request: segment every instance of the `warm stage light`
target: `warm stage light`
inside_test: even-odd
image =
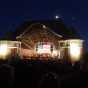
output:
[[[81,51],[82,47],[82,46],[79,45],[83,42],[81,42],[76,40],[72,40],[70,43],[69,49],[70,57],[72,61],[79,61],[81,56],[82,50]]]
[[[75,44],[71,44],[70,49],[70,53],[71,57],[77,60],[79,59],[80,55],[80,47]]]
[[[57,56],[57,50],[53,50],[52,55],[53,57]]]
[[[1,45],[0,46],[0,57],[6,57],[7,56],[9,52],[7,44],[3,44]]]
[[[22,55],[20,54],[21,42],[17,41],[12,41],[4,40],[0,40],[0,59],[8,59],[12,57],[13,56],[18,55],[16,54]]]

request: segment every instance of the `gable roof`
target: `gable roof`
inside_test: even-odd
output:
[[[30,36],[31,33],[29,32],[33,31],[34,32],[35,31],[36,32],[40,30],[41,32],[45,32],[46,31],[48,33],[50,33],[55,36],[59,38],[63,38],[61,37],[63,36],[56,33],[51,29],[45,25],[40,23],[34,23],[30,25],[20,34],[20,35],[15,38],[18,38],[16,39],[21,38],[25,35],[29,33]]]
[[[57,35],[58,37],[63,36],[64,39],[75,38],[80,38],[80,37],[77,32],[77,29],[76,32],[74,26],[73,28],[71,27],[68,28],[64,23],[62,19],[60,18],[56,20],[44,20],[30,21],[26,21],[16,29],[16,31],[12,34],[13,38],[15,35],[15,38],[22,35],[27,31],[32,28],[29,28],[32,26],[33,28],[33,25],[37,24],[46,25],[44,26],[49,27],[47,28],[51,30],[49,31],[51,31],[55,34],[53,35]],[[60,35],[61,36],[59,36],[59,35]]]

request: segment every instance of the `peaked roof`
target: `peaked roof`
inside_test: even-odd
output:
[[[18,38],[16,39],[21,38],[27,34],[30,34],[28,35],[33,34],[30,32],[37,32],[38,31],[42,33],[42,31],[44,35],[44,32],[49,33],[50,33],[55,36],[59,38],[63,38],[61,37],[63,36],[56,33],[51,29],[45,25],[40,23],[34,23],[30,25],[20,34],[20,35],[15,38]]]
[[[50,28],[43,24],[39,23],[36,23],[29,25],[20,35],[16,37],[18,41],[19,39],[23,44],[24,45],[28,48],[33,48],[34,47],[36,43],[41,42],[47,42],[45,41],[55,43],[57,44],[59,42],[57,41],[61,39],[64,38],[60,35],[51,30]]]
[[[69,27],[69,28],[64,24],[63,20],[59,18],[60,19],[54,20],[45,20],[31,21],[25,21],[22,25],[17,28],[15,32],[16,36],[18,36],[24,32],[26,30],[32,26],[36,24],[40,24],[44,25],[50,29],[51,29],[52,32],[58,36],[59,35],[60,35],[67,39],[68,38],[79,38],[80,37],[77,32],[78,31],[74,29],[76,28]]]

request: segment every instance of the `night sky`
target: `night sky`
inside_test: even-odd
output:
[[[0,0],[0,37],[3,37],[7,31],[12,31],[10,30],[14,31],[16,28],[17,27],[25,21],[27,20],[50,19],[54,19],[54,16],[57,15],[63,19],[66,25],[73,25],[77,30],[80,34],[83,39],[84,39],[86,43],[86,47],[88,43],[87,37],[88,37],[88,8],[88,1],[86,0]]]

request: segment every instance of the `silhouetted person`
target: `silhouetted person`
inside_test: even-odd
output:
[[[4,88],[8,87],[6,88],[13,88],[14,80],[14,68],[11,66],[6,64],[2,64],[0,67],[0,87]]]
[[[59,88],[60,87],[59,83],[58,79],[59,80],[57,76],[58,75],[53,74],[53,72],[49,72],[51,73],[47,73],[42,79],[40,83],[40,84],[39,88]]]

